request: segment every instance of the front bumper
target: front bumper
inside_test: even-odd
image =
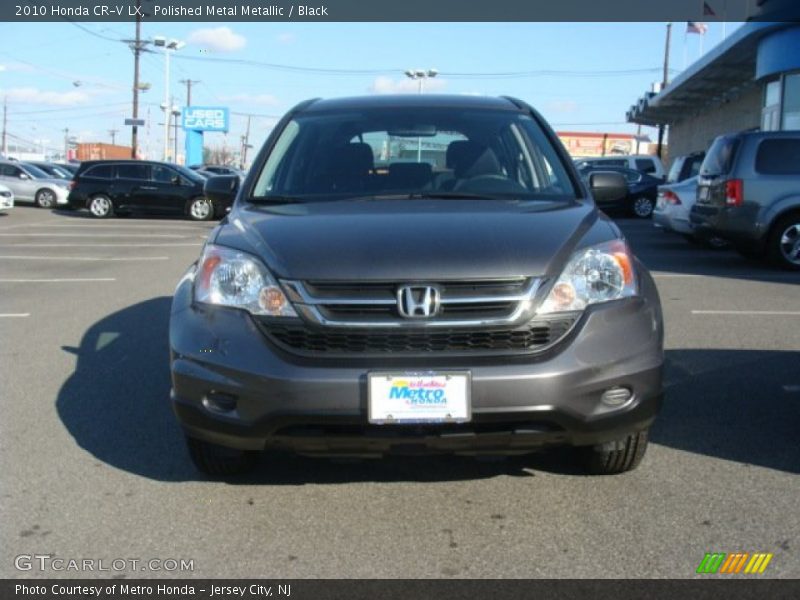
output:
[[[640,267],[642,296],[594,307],[586,312],[565,339],[540,355],[487,358],[370,358],[361,362],[333,359],[312,359],[290,356],[272,346],[245,311],[194,306],[191,301],[192,281],[185,277],[176,290],[170,322],[172,401],[177,416],[188,436],[229,447],[256,450],[279,446],[306,454],[375,455],[398,452],[426,452],[514,454],[549,445],[587,445],[612,440],[648,426],[656,416],[662,399],[663,333],[660,304],[651,277]],[[379,370],[415,371],[441,369],[471,371],[472,421],[467,424],[408,426],[369,425],[367,417],[367,372]],[[623,385],[633,390],[633,399],[621,408],[610,408],[599,399],[605,389]],[[236,409],[224,413],[206,408],[208,399],[222,396],[236,401]]]
[[[6,210],[14,207],[14,200],[13,196],[4,196],[0,195],[0,210]]]

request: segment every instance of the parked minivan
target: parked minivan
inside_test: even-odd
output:
[[[218,476],[250,469],[263,449],[283,448],[304,454],[375,457],[394,453],[519,454],[554,445],[577,446],[591,474],[621,473],[639,465],[663,395],[663,330],[661,305],[652,277],[634,255],[617,226],[595,204],[616,201],[628,192],[620,173],[594,172],[583,183],[557,136],[537,112],[519,99],[425,94],[314,100],[296,106],[276,125],[242,184],[236,175],[208,178],[205,191],[211,200],[227,201],[237,193],[232,211],[210,234],[200,255],[177,285],[169,318],[173,408],[185,432],[190,455],[199,469]],[[405,149],[423,145],[444,151],[445,163],[408,159]]]
[[[579,169],[585,166],[598,167],[617,167],[631,169],[651,176],[659,179],[664,180],[665,176],[665,170],[659,157],[654,155],[610,155],[601,157],[582,158],[575,161],[576,165]]]
[[[205,179],[190,169],[177,165],[152,161],[129,160],[115,161],[104,160],[82,162],[72,181],[68,200],[70,207],[77,209],[87,208],[94,217],[105,218],[118,214],[137,212],[169,214],[183,214],[194,220],[207,220],[224,215],[231,206],[208,201],[203,191]]]
[[[690,214],[690,221],[693,228],[702,235],[716,235],[733,243],[734,247],[746,256],[768,258],[775,264],[787,269],[800,270],[800,131],[746,132],[721,136],[715,139],[700,168],[697,191],[697,201]]]

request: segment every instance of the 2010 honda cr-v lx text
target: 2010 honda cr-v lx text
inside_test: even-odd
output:
[[[191,456],[198,468],[213,475],[228,475],[253,467],[261,450],[280,447],[308,455],[377,456],[393,453],[520,454],[551,445],[579,446],[590,473],[618,473],[634,468],[642,458],[662,397],[663,329],[660,302],[651,276],[635,257],[616,226],[596,206],[626,194],[624,179],[616,173],[594,172],[584,185],[553,131],[531,107],[513,98],[407,95],[307,101],[294,108],[277,124],[241,186],[237,177],[211,177],[204,188],[211,201],[237,196],[232,211],[210,234],[201,255],[178,284],[171,309],[170,335],[173,406],[186,434]]]

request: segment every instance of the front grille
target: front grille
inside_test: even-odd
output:
[[[424,355],[432,353],[477,354],[511,354],[535,352],[553,344],[566,335],[577,319],[577,314],[553,319],[531,321],[523,327],[513,329],[441,330],[381,330],[375,329],[342,331],[329,328],[323,329],[309,327],[300,322],[289,324],[268,319],[256,319],[259,326],[267,337],[277,345],[287,351],[304,355],[353,356],[398,354],[403,355]]]
[[[310,322],[322,326],[343,328],[352,327],[366,327],[421,326],[437,328],[503,325],[512,326],[529,318],[533,299],[540,286],[541,280],[527,277],[496,279],[436,281],[432,282],[352,282],[330,281],[282,281],[285,290],[301,317]],[[436,314],[412,323],[401,315],[397,300],[402,287],[407,285],[435,288],[440,302]]]

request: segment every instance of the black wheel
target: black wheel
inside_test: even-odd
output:
[[[35,204],[40,208],[53,208],[56,203],[56,195],[52,190],[48,189],[41,189],[36,193],[35,198]]]
[[[800,270],[800,212],[782,217],[772,228],[768,240],[767,253],[770,259],[775,265],[788,270]]]
[[[641,196],[634,199],[631,209],[634,215],[638,218],[646,219],[651,217],[655,207],[655,203],[652,199],[645,196]]]
[[[188,216],[193,220],[200,221],[206,221],[212,219],[214,216],[214,207],[211,201],[204,197],[196,197],[189,201],[186,211]]]
[[[190,456],[195,466],[201,471],[211,476],[218,477],[232,476],[249,472],[256,466],[258,459],[258,453],[253,451],[241,451],[220,446],[186,436],[186,441]]]
[[[601,475],[617,474],[632,470],[638,466],[645,454],[648,444],[648,430],[641,431],[630,434],[623,438],[583,449],[585,454],[586,468],[590,474]]]
[[[101,194],[93,197],[89,200],[87,207],[92,215],[98,218],[107,218],[113,216],[114,212],[113,203],[109,197]]]

